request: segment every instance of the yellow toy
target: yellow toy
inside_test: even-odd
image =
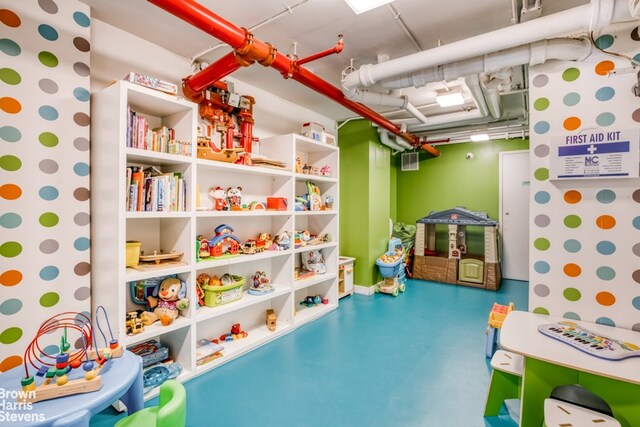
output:
[[[511,301],[508,306],[502,305],[495,302],[489,314],[488,321],[488,327],[486,332],[487,336],[486,351],[486,357],[490,358],[493,356],[494,346],[497,341],[497,330],[501,328],[504,320],[509,313],[514,310],[514,305]]]

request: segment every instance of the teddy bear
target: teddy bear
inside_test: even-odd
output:
[[[149,307],[154,311],[146,311],[142,313],[140,317],[146,326],[150,325],[159,319],[164,326],[171,324],[178,316],[179,313],[187,308],[189,304],[189,300],[185,298],[186,292],[186,284],[179,279],[170,277],[165,279],[157,286],[153,290],[152,295],[147,298]]]
[[[228,207],[229,210],[237,211],[242,209],[242,202],[241,204],[242,196],[241,192],[243,187],[229,187],[226,194]]]
[[[224,211],[229,210],[229,207],[227,201],[226,193],[224,189],[218,186],[214,188],[214,187],[209,188],[208,194],[211,199],[214,203],[213,209],[217,211]]]

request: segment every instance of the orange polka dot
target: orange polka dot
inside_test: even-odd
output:
[[[599,228],[604,229],[610,229],[616,226],[616,222],[615,218],[609,215],[600,215],[596,220],[596,224]]]
[[[1,197],[7,200],[13,200],[17,199],[22,196],[22,191],[20,187],[14,184],[6,184],[1,186],[0,187],[0,197]]]
[[[608,75],[609,72],[615,69],[615,64],[611,61],[607,60],[599,62],[596,66],[595,69],[596,74],[601,75],[603,76]]]
[[[564,199],[567,203],[572,204],[573,204],[577,203],[581,201],[582,196],[580,192],[575,190],[568,190],[564,195]]]
[[[602,291],[603,292],[599,292],[596,296],[596,301],[600,304],[604,306],[610,306],[614,304],[616,300],[615,296],[611,293],[610,292]]]
[[[21,365],[23,361],[22,357],[17,355],[13,355],[6,358],[1,362],[0,363],[0,372],[4,372],[9,371],[9,370]]]
[[[575,130],[579,128],[581,124],[581,120],[577,117],[568,117],[563,123],[563,127],[567,130],[571,131]]]
[[[14,98],[10,97],[4,97],[0,99],[0,109],[10,114],[15,114],[21,111],[22,107],[19,101]]]
[[[10,27],[16,28],[20,26],[21,21],[17,14],[10,10],[6,9],[0,9],[0,22],[1,22]]]
[[[22,272],[15,270],[7,270],[0,275],[0,284],[7,287],[14,286],[21,282],[23,278]]]
[[[570,264],[566,264],[563,268],[564,273],[568,276],[571,277],[576,277],[580,275],[581,273],[581,268],[577,264],[569,263]]]

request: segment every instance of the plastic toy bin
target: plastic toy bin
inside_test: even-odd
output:
[[[393,263],[385,263],[379,260],[380,259],[376,260],[376,264],[379,268],[380,273],[382,277],[396,277],[398,274],[403,264],[403,257],[401,257]]]
[[[204,302],[206,307],[215,307],[241,299],[243,294],[243,290],[242,288],[245,283],[245,278],[238,276],[233,276],[236,281],[234,284],[223,286],[210,286],[206,285],[202,287],[205,293]]]

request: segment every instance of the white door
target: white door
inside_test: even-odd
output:
[[[500,227],[502,235],[502,274],[504,278],[527,281],[529,280],[529,195],[530,188],[529,178],[529,150],[501,152],[499,161],[500,173]]]

